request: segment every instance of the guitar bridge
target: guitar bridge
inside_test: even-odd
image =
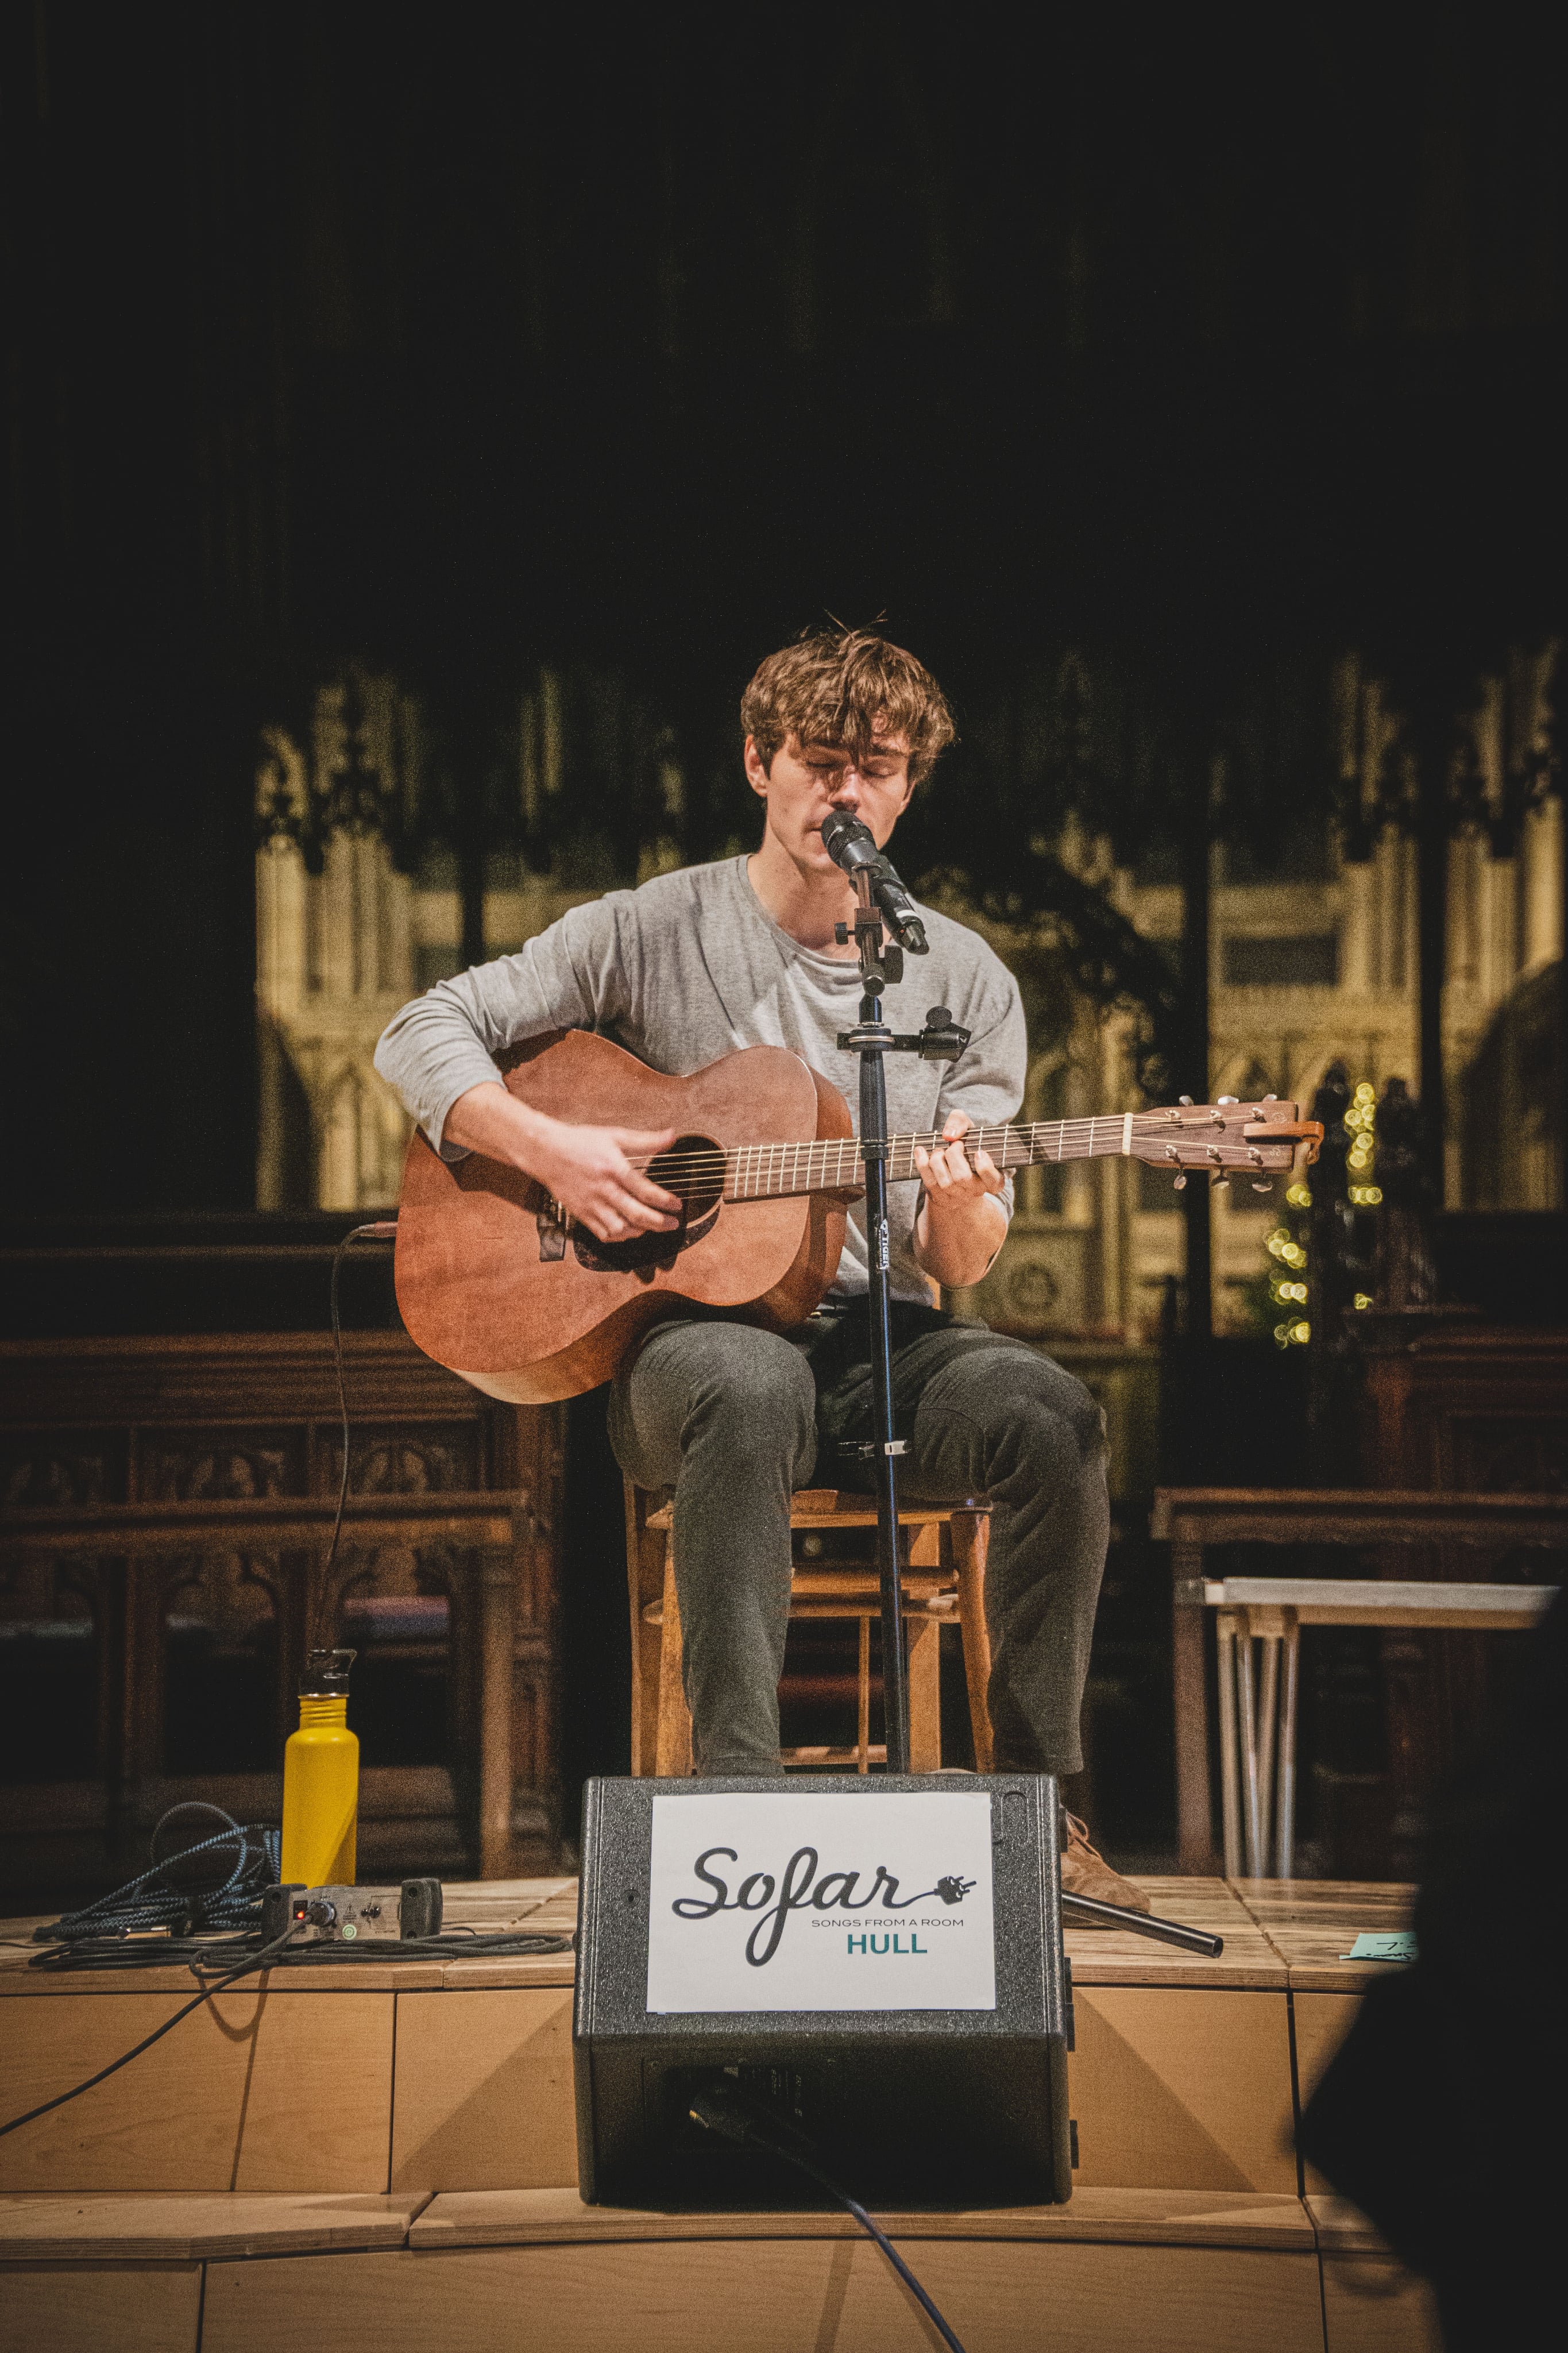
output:
[[[535,1214],[541,1262],[563,1261],[566,1246],[566,1218],[561,1205],[553,1201]]]

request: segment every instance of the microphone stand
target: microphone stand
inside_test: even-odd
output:
[[[874,1436],[868,1449],[875,1465],[878,1514],[877,1553],[879,1573],[887,1769],[891,1774],[910,1773],[907,1658],[902,1618],[896,1460],[906,1445],[895,1436],[892,1401],[888,1187],[889,1147],[884,1054],[910,1050],[928,1060],[955,1060],[970,1039],[944,1008],[933,1008],[919,1035],[897,1035],[883,1022],[881,998],[884,988],[903,979],[903,947],[884,940],[884,914],[876,899],[872,874],[864,866],[852,874],[858,906],[853,930],[858,952],[863,992],[856,1028],[838,1036],[838,1048],[859,1055],[859,1145],[865,1170]],[[849,926],[837,925],[839,944],[847,944]]]
[[[873,1447],[878,1509],[877,1554],[879,1573],[887,1771],[907,1776],[910,1767],[907,1659],[902,1622],[896,1457],[901,1447],[894,1433],[891,1373],[887,1105],[884,1055],[894,1044],[894,1035],[882,1019],[881,995],[890,976],[883,934],[883,918],[866,870],[854,876],[858,908],[854,927],[863,988],[858,1026],[839,1041],[859,1054],[859,1142],[866,1176],[866,1222],[873,1395]]]

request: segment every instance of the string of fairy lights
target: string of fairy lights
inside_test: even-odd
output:
[[[1274,1341],[1281,1347],[1307,1345],[1311,1335],[1310,1319],[1305,1312],[1310,1303],[1309,1258],[1304,1237],[1304,1217],[1293,1222],[1283,1221],[1265,1237],[1265,1248],[1274,1262],[1268,1272],[1269,1298],[1275,1307],[1284,1312],[1273,1329]],[[1376,1090],[1369,1081],[1358,1082],[1342,1124],[1351,1140],[1346,1160],[1349,1201],[1357,1208],[1375,1208],[1384,1197],[1374,1180]],[[1289,1187],[1285,1198],[1288,1207],[1301,1214],[1310,1210],[1312,1197],[1309,1184],[1302,1178]],[[1353,1308],[1363,1312],[1373,1304],[1370,1294],[1359,1291],[1353,1296]]]
[[[1374,1182],[1363,1181],[1373,1166],[1374,1153],[1375,1091],[1368,1081],[1357,1084],[1352,1104],[1344,1115],[1343,1124],[1352,1139],[1346,1167],[1352,1180],[1347,1188],[1350,1200],[1358,1207],[1375,1207],[1383,1198],[1381,1189]]]

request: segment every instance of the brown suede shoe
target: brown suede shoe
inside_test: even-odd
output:
[[[1065,1836],[1061,1856],[1061,1883],[1065,1893],[1075,1894],[1145,1914],[1151,1910],[1150,1900],[1142,1890],[1112,1870],[1090,1842],[1084,1821],[1064,1810],[1062,1819]],[[1079,1929],[1100,1924],[1070,1909],[1064,1915],[1064,1926]]]

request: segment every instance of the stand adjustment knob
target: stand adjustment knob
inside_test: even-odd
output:
[[[936,1006],[928,1010],[925,1026],[920,1034],[918,1050],[921,1059],[951,1062],[957,1060],[970,1041],[971,1031],[954,1021],[950,1008],[945,1006]]]

